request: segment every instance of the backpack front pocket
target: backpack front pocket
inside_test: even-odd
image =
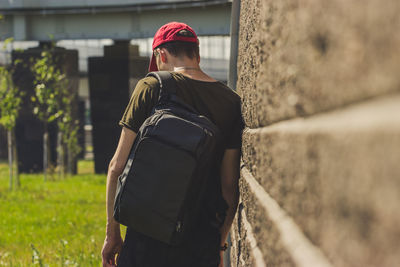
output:
[[[189,153],[172,145],[159,141],[153,138],[144,138],[138,146],[136,155],[133,161],[131,169],[124,186],[124,191],[121,197],[120,208],[121,216],[127,219],[126,223],[140,231],[161,240],[169,240],[176,228],[178,216],[183,204],[196,167],[196,159]]]

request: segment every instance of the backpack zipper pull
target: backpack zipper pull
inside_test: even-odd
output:
[[[211,137],[213,136],[213,133],[206,128],[203,128],[204,132]]]
[[[182,230],[182,225],[181,221],[177,221],[176,228],[176,232],[181,232]]]

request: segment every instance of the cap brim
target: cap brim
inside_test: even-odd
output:
[[[152,55],[149,66],[149,72],[158,71],[158,68],[156,63],[156,59],[153,53]]]

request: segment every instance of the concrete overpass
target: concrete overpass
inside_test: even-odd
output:
[[[230,20],[232,0],[194,0],[190,1],[178,0],[147,0],[115,0],[111,1],[103,0],[33,0],[29,1],[19,0],[1,0],[0,5],[0,13],[5,17],[0,24],[0,38],[14,37],[15,40],[22,41],[32,40],[43,41],[49,41],[51,35],[54,40],[83,39],[99,39],[110,38],[116,40],[125,40],[152,37],[161,24],[171,21],[180,21],[190,24],[200,36],[230,35]]]

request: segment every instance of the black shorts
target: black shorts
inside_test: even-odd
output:
[[[118,261],[117,267],[217,267],[220,262],[220,234],[217,229],[203,230],[199,230],[194,233],[189,241],[177,246],[172,246],[146,236],[133,230],[128,228],[122,249]]]

